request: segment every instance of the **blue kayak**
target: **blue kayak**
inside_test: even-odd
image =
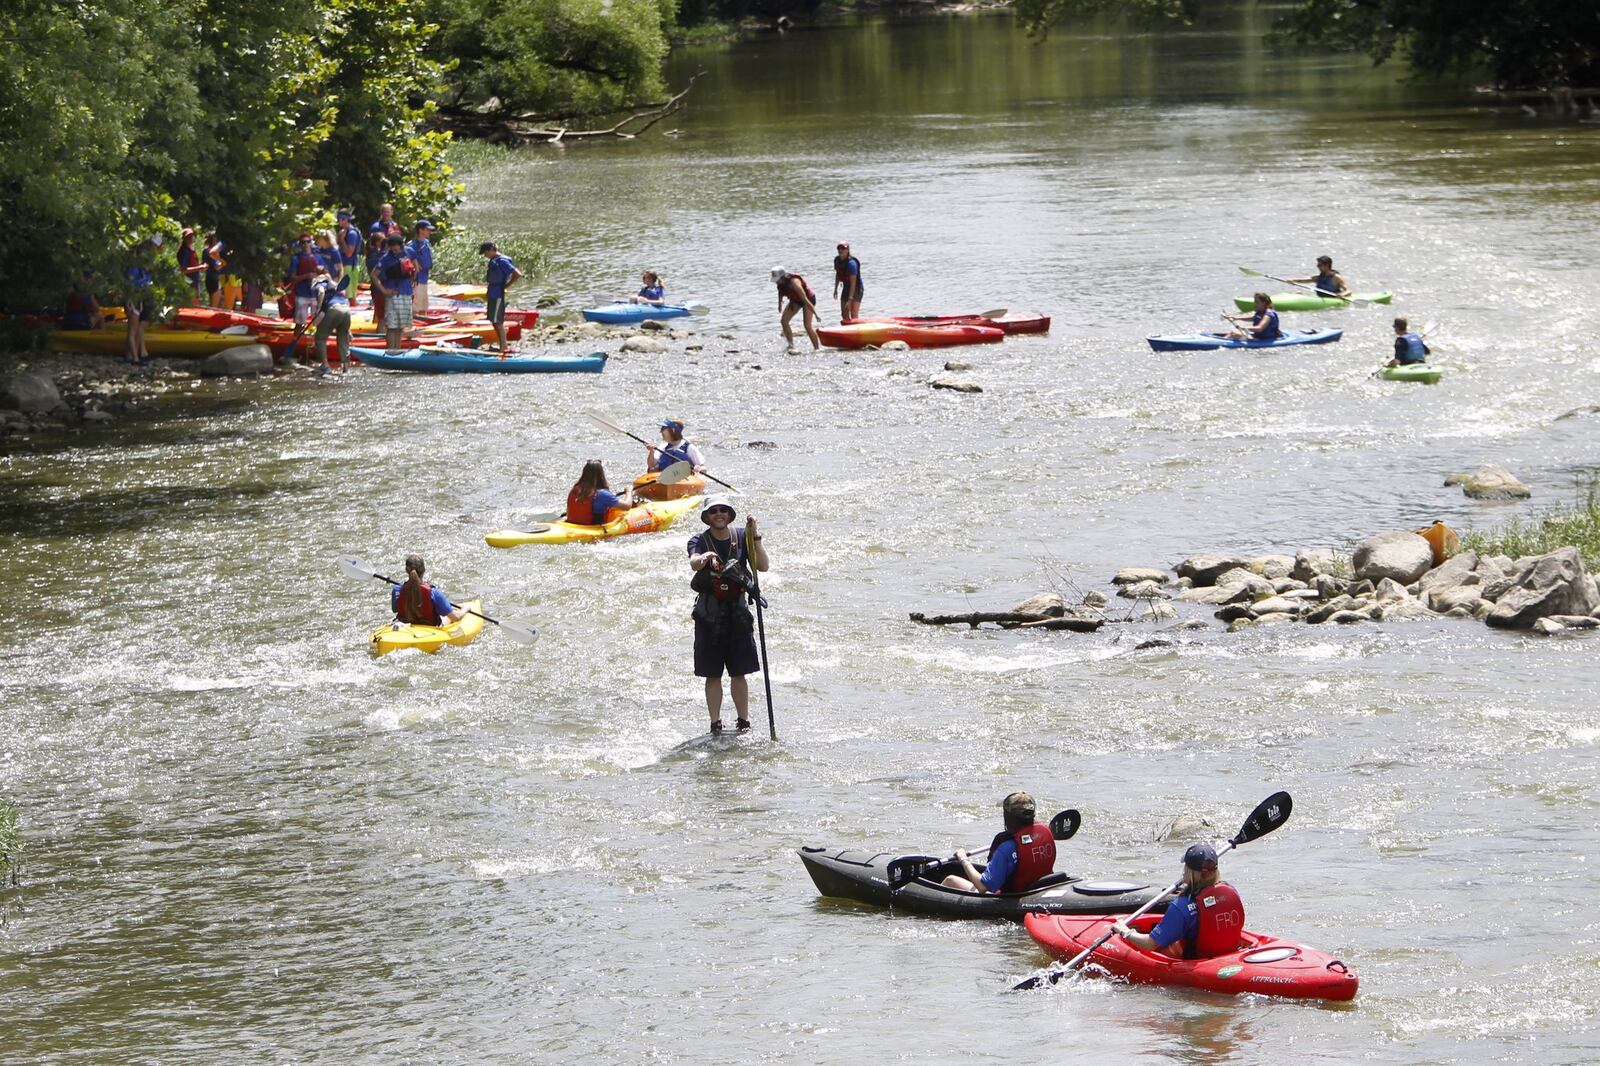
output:
[[[1223,333],[1202,333],[1186,335],[1152,335],[1146,339],[1154,351],[1212,350],[1222,348],[1273,348],[1334,342],[1342,337],[1343,329],[1317,329],[1286,330],[1277,338],[1269,341],[1234,339]]]
[[[672,305],[658,306],[647,304],[617,303],[582,310],[583,317],[588,321],[607,324],[631,324],[649,320],[669,319],[688,316],[691,312],[687,307]]]
[[[604,369],[608,355],[598,352],[579,356],[513,355],[503,358],[497,353],[469,349],[424,347],[395,353],[375,349],[353,348],[352,353],[365,365],[376,368],[431,373],[549,373],[577,372],[598,373]]]

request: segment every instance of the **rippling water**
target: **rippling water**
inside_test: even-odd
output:
[[[1594,919],[1599,669],[1593,640],[1540,641],[1453,622],[1185,634],[1176,647],[1136,650],[1152,627],[1110,627],[1100,635],[932,630],[908,624],[907,611],[1002,607],[1058,577],[1100,588],[1118,565],[1167,565],[1195,550],[1294,550],[1433,519],[1481,527],[1522,509],[1465,501],[1442,474],[1504,460],[1551,503],[1596,465],[1593,418],[1553,419],[1595,396],[1596,272],[1586,253],[1600,171],[1595,128],[1526,120],[1341,59],[1271,56],[1213,27],[1153,37],[1062,35],[1035,47],[999,19],[957,19],[796,34],[675,58],[674,80],[707,69],[678,137],[527,153],[474,179],[464,220],[473,231],[536,233],[562,250],[557,270],[537,285],[573,306],[623,290],[642,265],[715,306],[700,353],[616,357],[602,377],[425,380],[365,372],[335,387],[259,386],[245,404],[0,459],[0,521],[16,631],[0,681],[0,793],[19,805],[31,852],[20,889],[0,895],[0,1046],[19,1061],[896,1062],[938,1054],[992,1062],[1594,1061],[1600,984]],[[1364,977],[1354,1005],[1322,1007],[1085,983],[1016,998],[1002,990],[1046,960],[1019,928],[901,918],[817,898],[791,849],[808,842],[930,852],[989,839],[997,798],[1017,786],[1085,816],[1062,864],[1092,874],[1171,879],[1178,849],[1150,839],[1176,811],[1206,813],[1224,833],[1276,787],[1296,795],[1294,821],[1226,861],[1256,926],[1339,953]],[[680,412],[768,530],[769,637],[781,743],[673,754],[705,718],[692,675],[683,529],[588,547],[489,550],[481,534],[557,503],[585,457],[629,470],[642,450],[589,424],[594,408],[641,428],[662,411]],[[1208,327],[1242,285],[1237,264],[1300,274],[1326,249],[1358,288],[1392,287],[1415,322],[1439,319],[1443,385],[1418,389],[1369,379],[1388,346],[1387,309],[1345,311],[1343,344],[1274,354],[1149,353],[1143,334]],[[968,352],[782,356],[765,271],[779,261],[823,284],[835,239],[848,236],[864,261],[869,310],[1047,309],[1053,333]],[[389,566],[421,549],[446,590],[542,627],[535,649],[496,637],[430,658],[363,654],[382,596],[334,575],[342,550]],[[973,362],[981,396],[930,392],[924,380],[950,356]]]

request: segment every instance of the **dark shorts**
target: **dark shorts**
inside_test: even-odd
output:
[[[695,628],[694,653],[694,672],[696,676],[706,678],[720,678],[724,672],[731,676],[742,676],[759,672],[759,659],[753,634],[727,635],[720,637],[704,624],[697,622]]]
[[[844,291],[844,287],[841,287],[841,302],[860,301],[864,295],[864,285],[857,284],[855,293],[852,295]]]
[[[506,309],[506,299],[503,295],[499,297],[491,297],[487,299],[486,317],[491,324],[498,325],[503,323]]]
[[[220,291],[220,275],[212,273],[207,273],[205,280],[205,289],[208,294],[214,294]]]

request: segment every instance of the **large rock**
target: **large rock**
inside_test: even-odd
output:
[[[35,413],[51,411],[62,404],[62,399],[50,374],[36,370],[19,373],[0,381],[0,408],[30,413]]]
[[[1181,602],[1198,604],[1215,605],[1220,605],[1228,602],[1239,594],[1240,589],[1232,587],[1204,586],[1184,589],[1177,594],[1175,599]]]
[[[1455,587],[1435,590],[1425,594],[1424,600],[1434,612],[1447,613],[1459,607],[1465,608],[1469,613],[1474,612],[1483,600],[1480,589],[1475,586],[1459,585]]]
[[[1165,591],[1160,584],[1152,581],[1145,581],[1135,584],[1121,586],[1118,591],[1118,595],[1124,598],[1135,599],[1164,600],[1170,598],[1170,594]]]
[[[1429,593],[1457,587],[1468,583],[1467,579],[1477,571],[1480,560],[1476,552],[1466,551],[1458,554],[1424,574],[1419,580],[1418,594],[1426,598]]]
[[[1301,600],[1278,596],[1252,603],[1252,609],[1259,615],[1281,613],[1297,616],[1305,605]]]
[[[1467,496],[1478,499],[1512,499],[1527,498],[1531,496],[1531,490],[1505,467],[1498,464],[1484,464],[1474,471],[1452,474],[1446,477],[1444,485],[1460,485]]]
[[[1275,554],[1252,558],[1247,567],[1253,572],[1270,581],[1276,581],[1290,577],[1295,565],[1295,558],[1287,555]]]
[[[1131,585],[1146,582],[1154,582],[1158,584],[1166,584],[1169,579],[1167,571],[1155,568],[1137,567],[1127,567],[1118,570],[1111,580],[1114,585]]]
[[[1295,556],[1290,576],[1308,583],[1314,582],[1317,577],[1322,575],[1339,576],[1344,568],[1338,555],[1330,549],[1300,550]]]
[[[1435,617],[1435,613],[1417,599],[1408,595],[1403,598],[1381,602],[1368,614],[1374,621],[1398,621],[1419,620]]]
[[[947,374],[943,374],[928,380],[931,388],[974,394],[983,392],[982,387],[975,382]]]
[[[1425,539],[1411,532],[1393,531],[1376,534],[1361,542],[1352,555],[1352,565],[1357,579],[1375,582],[1389,577],[1404,586],[1416,581],[1432,567],[1433,559],[1431,546]]]
[[[201,363],[200,374],[206,377],[232,377],[270,374],[273,369],[273,357],[271,349],[261,344],[249,344],[226,348],[209,356]]]
[[[1249,560],[1235,555],[1197,555],[1181,561],[1175,569],[1178,577],[1189,577],[1196,588],[1214,584],[1219,576],[1226,572],[1237,568],[1248,570]]]
[[[1391,578],[1383,578],[1378,583],[1374,591],[1375,598],[1380,602],[1384,602],[1409,598],[1410,594],[1405,586]]]
[[[1486,620],[1489,625],[1501,628],[1530,628],[1537,619],[1555,615],[1587,615],[1597,608],[1595,589],[1587,574],[1581,557],[1576,548],[1568,547],[1527,560],[1514,579],[1514,586],[1498,598],[1495,607]]]
[[[1243,568],[1236,568],[1218,576],[1213,587],[1237,589],[1241,596],[1250,599],[1259,599],[1273,595],[1275,591],[1271,582]]]
[[[622,342],[621,351],[647,354],[658,354],[668,352],[668,345],[665,340],[640,334],[628,337]]]
[[[1053,592],[1043,592],[1031,596],[1010,608],[1012,613],[1040,617],[1063,617],[1068,606],[1062,596]]]

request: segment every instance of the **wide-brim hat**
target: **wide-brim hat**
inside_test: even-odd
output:
[[[737,517],[737,512],[727,497],[718,495],[709,497],[704,502],[700,511],[701,522],[708,524],[708,516],[710,511],[719,508],[726,508],[730,513],[730,522]]]

